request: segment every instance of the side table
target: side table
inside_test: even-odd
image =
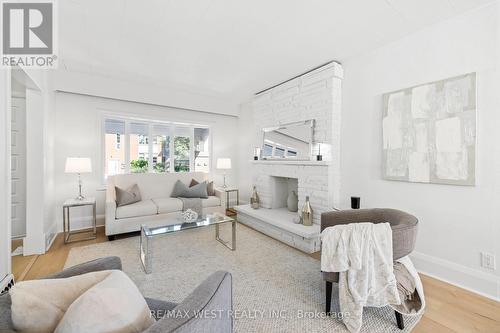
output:
[[[70,199],[66,200],[63,204],[63,221],[64,239],[64,243],[69,243],[77,241],[96,239],[96,198],[85,198],[81,200],[75,199]],[[70,219],[70,208],[77,207],[81,207],[84,206],[92,206],[93,210],[93,226],[89,229],[73,231],[71,230]],[[92,234],[88,237],[75,240],[70,240],[70,236],[76,234],[87,232],[91,232],[92,230]]]
[[[226,211],[232,212],[231,213],[231,215],[228,215],[227,213],[225,214],[229,216],[233,216],[236,215],[236,211],[232,208],[230,206],[230,193],[236,193],[236,205],[239,205],[239,189],[235,188],[225,187],[227,188],[219,187],[221,188],[217,188],[217,190],[225,192],[226,198]]]

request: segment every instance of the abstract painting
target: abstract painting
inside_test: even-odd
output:
[[[383,119],[382,123],[383,141],[383,179],[423,183],[430,183],[475,186],[476,124],[476,73],[471,73],[464,75],[388,93],[383,95]]]

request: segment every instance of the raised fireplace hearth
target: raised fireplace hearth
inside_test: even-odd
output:
[[[282,161],[259,161],[253,163],[254,183],[259,194],[262,206],[256,210],[247,205],[235,207],[238,213],[238,221],[264,233],[289,245],[308,253],[312,253],[320,250],[320,223],[321,213],[331,210],[333,194],[329,192],[329,172],[331,165],[327,162],[294,161],[294,163],[282,163]],[[313,227],[295,223],[305,202],[305,196],[309,196],[311,205],[313,209]],[[298,212],[290,212],[287,208],[287,196],[293,190],[298,194]]]

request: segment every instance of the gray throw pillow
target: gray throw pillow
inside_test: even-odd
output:
[[[215,196],[214,184],[213,181],[211,181],[207,183],[207,192],[208,196]],[[192,179],[190,184],[189,187],[192,187],[200,183],[194,179]]]
[[[207,189],[207,183],[205,182],[201,183],[189,188],[183,183],[179,179],[175,184],[172,192],[171,197],[196,198],[208,198]]]
[[[116,198],[116,202],[118,207],[127,205],[135,203],[141,201],[141,196],[139,188],[137,184],[135,184],[126,189],[127,190],[119,189],[121,188],[115,186]]]
[[[188,189],[188,187],[183,183],[179,180],[177,180],[174,186],[174,188],[170,196],[175,198],[183,196],[183,195]]]
[[[202,182],[202,183],[195,185],[194,186],[187,189],[187,191],[180,197],[189,198],[208,198],[207,188],[207,184],[206,182]]]

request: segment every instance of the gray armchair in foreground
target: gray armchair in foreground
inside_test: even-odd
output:
[[[230,273],[222,271],[217,271],[211,275],[203,282],[188,296],[179,304],[149,298],[145,298],[150,309],[157,319],[156,323],[147,329],[144,333],[182,333],[186,332],[229,333],[233,331],[233,322],[231,314],[232,308],[232,277]],[[117,269],[122,270],[121,259],[117,257],[106,257],[71,267],[46,278],[63,278],[95,271]],[[0,332],[15,333],[11,319],[11,305],[10,296],[8,294],[0,296]],[[182,314],[182,316],[168,316],[168,311]]]
[[[408,255],[412,252],[415,246],[417,231],[418,219],[414,216],[402,211],[393,209],[387,209],[360,209],[328,212],[321,215],[321,232],[326,228],[341,224],[359,223],[364,222],[381,223],[388,222],[392,230],[393,252],[393,259],[396,260]],[[326,280],[326,312],[330,314],[332,291],[332,283],[338,283],[339,274],[332,272],[322,272],[323,280]],[[405,325],[401,313],[395,312],[397,324],[398,328],[403,329]]]

